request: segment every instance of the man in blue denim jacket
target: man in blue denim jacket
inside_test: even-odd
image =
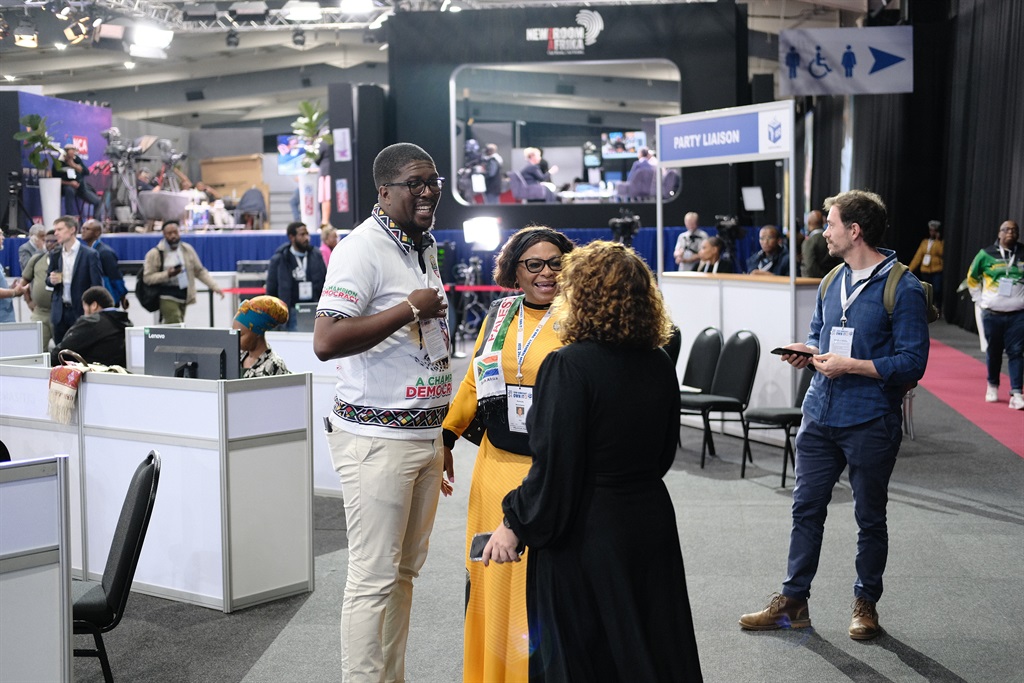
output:
[[[790,345],[785,348],[811,355],[785,354],[782,359],[798,369],[811,365],[816,372],[803,404],[803,420],[796,441],[796,481],[793,493],[792,524],[787,577],[781,590],[764,610],[740,617],[741,628],[755,630],[810,626],[807,598],[818,566],[827,509],[833,487],[847,465],[859,530],[855,566],[853,617],[848,633],[854,640],[874,639],[881,631],[875,606],[883,591],[883,577],[888,551],[886,512],[888,484],[902,439],[902,399],[907,389],[924,375],[929,345],[926,297],[918,279],[908,276],[900,277],[891,318],[884,307],[883,294],[888,273],[897,260],[893,251],[878,248],[887,224],[886,208],[879,195],[855,190],[827,199],[824,207],[828,214],[824,235],[830,255],[844,259],[845,265],[823,295],[820,290],[807,341]]]

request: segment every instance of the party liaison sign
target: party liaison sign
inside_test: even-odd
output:
[[[908,26],[838,29],[814,29],[781,31],[779,38],[780,90],[781,95],[861,94],[904,93],[913,91],[913,28]]]
[[[659,139],[657,147],[661,161],[670,166],[694,166],[762,160],[790,158],[793,148],[793,101],[783,101],[662,118],[657,121]]]

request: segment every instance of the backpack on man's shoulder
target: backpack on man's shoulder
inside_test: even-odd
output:
[[[896,291],[899,280],[904,274],[909,273],[923,288],[926,300],[928,322],[932,323],[939,319],[940,313],[934,302],[934,293],[933,286],[929,283],[923,282],[910,272],[908,267],[897,260],[890,270],[887,278],[883,295],[883,303],[890,320],[895,306]],[[842,262],[823,277],[821,284],[821,296],[824,297],[828,287],[846,264]]]

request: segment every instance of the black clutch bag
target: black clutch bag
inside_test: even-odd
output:
[[[461,435],[461,438],[465,439],[475,445],[479,446],[482,440],[486,427],[478,414],[467,427]]]

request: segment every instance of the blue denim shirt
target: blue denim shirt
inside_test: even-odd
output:
[[[820,373],[815,373],[803,404],[803,416],[829,427],[843,427],[861,424],[890,413],[899,414],[903,397],[908,385],[917,382],[924,374],[930,345],[925,294],[920,282],[908,272],[901,277],[897,286],[895,304],[891,320],[884,306],[883,297],[890,262],[896,259],[892,250],[878,249],[886,258],[848,309],[846,326],[854,329],[851,357],[857,359],[871,359],[881,379],[849,374],[830,380]],[[822,354],[829,352],[831,329],[842,325],[841,278],[845,280],[848,292],[852,292],[851,269],[846,265],[828,287],[823,300],[820,289],[806,344],[818,348]]]

